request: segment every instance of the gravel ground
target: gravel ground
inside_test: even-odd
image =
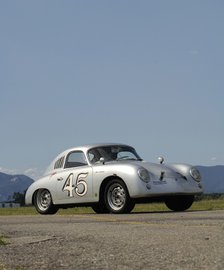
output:
[[[136,213],[125,215],[104,215],[90,214],[67,216],[56,215],[52,216],[0,216],[0,235],[6,236],[7,245],[0,245],[0,269],[15,269],[19,270],[26,269],[120,269],[210,269],[224,269],[224,211],[200,211],[177,213],[172,212],[148,213]]]

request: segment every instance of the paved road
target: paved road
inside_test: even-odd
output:
[[[136,213],[125,215],[106,215],[88,214],[68,216],[61,216],[57,215],[51,216],[0,216],[0,235],[9,236],[7,246],[0,245],[0,269],[51,269],[144,269],[223,269],[224,265],[224,211],[196,211],[179,213],[170,212],[148,213]]]

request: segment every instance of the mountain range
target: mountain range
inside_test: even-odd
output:
[[[224,193],[224,166],[222,165],[218,165],[216,166],[207,167],[205,166],[197,166],[197,167],[200,172],[202,177],[202,181],[204,189],[204,193]]]
[[[3,173],[0,172],[0,202],[8,201],[11,200],[14,192],[18,192],[22,193],[32,184],[34,180],[27,176],[23,175],[10,175]],[[224,165],[219,165],[221,166],[213,166],[209,167],[203,166],[197,166],[197,167],[201,174],[203,183],[204,191],[204,193],[208,194],[209,193],[224,193]]]
[[[17,192],[24,193],[25,190],[32,184],[34,180],[27,176],[23,175],[10,175],[0,172],[0,202],[9,201],[13,199],[12,197],[13,197],[14,192]]]

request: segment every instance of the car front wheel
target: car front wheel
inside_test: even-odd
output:
[[[190,208],[194,201],[194,195],[183,195],[179,196],[175,196],[167,197],[167,199],[165,201],[166,206],[171,210],[176,211],[184,211]]]
[[[37,191],[34,198],[34,205],[37,211],[41,214],[54,214],[58,211],[58,207],[53,204],[52,199],[50,192],[46,189],[41,189]]]
[[[122,180],[118,179],[113,179],[112,181],[108,182],[108,183],[105,188],[104,197],[105,204],[109,212],[114,213],[120,214],[121,213],[130,213],[134,207],[135,205],[133,201],[132,201],[130,197],[126,186]]]
[[[100,214],[109,213],[109,212],[106,206],[103,205],[99,203],[97,204],[92,205],[92,209],[93,209],[95,213]]]

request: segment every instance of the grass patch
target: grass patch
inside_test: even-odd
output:
[[[0,263],[0,270],[6,270],[5,266],[4,265]]]
[[[4,265],[0,263],[0,270],[7,270],[7,269]],[[19,266],[17,266],[12,269],[19,270],[23,270],[25,269]]]
[[[215,199],[207,198],[195,201],[192,206],[189,210],[197,211],[214,210],[224,210],[224,199],[223,197]],[[19,208],[0,208],[0,216],[19,215],[39,215],[36,211],[34,207],[21,207]],[[170,211],[165,205],[164,203],[150,203],[148,204],[136,204],[135,208],[134,208],[133,212],[153,212]],[[60,209],[57,214],[58,215],[64,215],[85,214],[90,214],[95,213],[92,209],[91,207],[76,207],[74,208],[64,209]]]
[[[4,245],[8,244],[7,243],[5,239],[7,237],[0,235],[0,246]]]
[[[17,215],[34,215],[38,214],[35,209],[34,207],[19,207],[17,208],[0,208],[0,216],[4,216]]]
[[[204,199],[199,201],[195,201],[190,209],[191,210],[224,210],[224,200],[223,198],[221,199]]]

